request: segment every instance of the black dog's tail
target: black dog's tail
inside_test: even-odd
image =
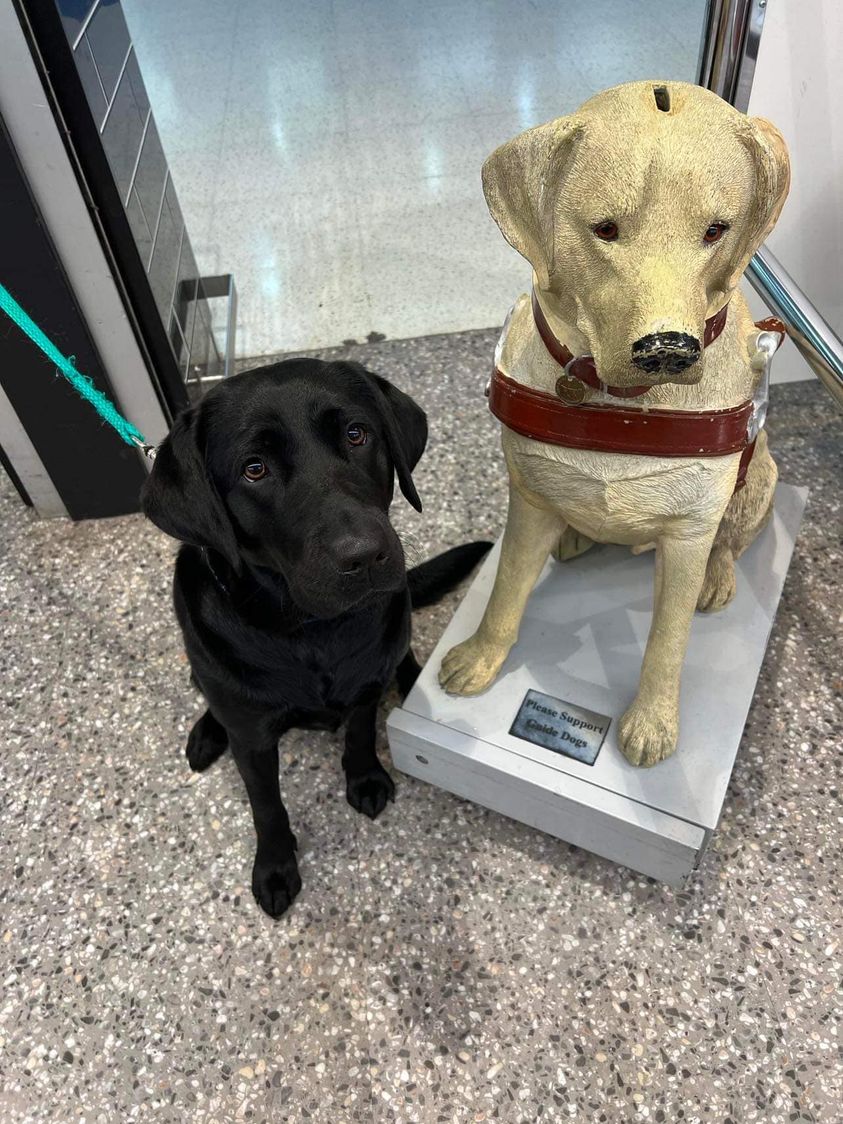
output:
[[[477,541],[452,548],[408,571],[408,581],[413,609],[425,607],[435,603],[467,576],[494,544],[486,541]]]

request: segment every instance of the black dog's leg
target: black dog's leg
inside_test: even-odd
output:
[[[297,843],[291,830],[288,815],[280,796],[277,732],[266,724],[254,720],[243,725],[226,722],[232,753],[249,795],[257,839],[257,846],[252,878],[252,889],[259,906],[274,919],[280,917],[292,903],[301,888],[301,883],[295,854]]]
[[[388,801],[394,800],[395,788],[393,781],[378,759],[375,746],[376,740],[376,721],[378,706],[378,700],[361,705],[353,711],[346,725],[345,751],[341,760],[346,776],[347,798],[352,807],[374,820],[384,809]]]
[[[422,669],[410,647],[396,670],[396,679],[399,692],[403,700],[405,699],[414,685]]]
[[[185,752],[191,771],[200,772],[206,769],[224,753],[228,746],[228,736],[226,730],[210,711],[206,710],[194,725],[189,735]]]

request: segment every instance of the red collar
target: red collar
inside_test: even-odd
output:
[[[589,355],[577,357],[555,336],[546,318],[535,290],[532,290],[532,311],[537,330],[549,354],[564,370],[568,380],[560,376],[563,385],[558,387],[560,394],[567,401],[575,403],[582,400],[582,395],[576,395],[576,383],[569,382],[571,377],[592,388],[618,398],[627,398],[640,396],[653,388],[652,384],[623,387],[616,387],[603,383],[598,374],[593,357]],[[728,303],[713,316],[706,320],[702,346],[707,347],[721,334],[726,323]],[[570,393],[564,394],[566,380]]]

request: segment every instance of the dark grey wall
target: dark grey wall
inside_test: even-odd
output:
[[[140,455],[101,421],[90,405],[78,396],[27,336],[2,318],[2,387],[70,515],[75,518],[119,515],[137,510],[139,493],[145,474]],[[2,243],[2,282],[62,352],[74,356],[77,367],[113,400],[113,389],[40,214],[34,202],[7,131],[0,120],[0,214],[12,217],[5,225]]]
[[[185,382],[193,382],[222,372],[221,359],[214,340],[207,302],[197,288],[199,276],[187,231],[119,0],[55,0],[81,82],[130,226],[133,239],[149,281],[159,314]]]

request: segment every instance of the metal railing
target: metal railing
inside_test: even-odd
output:
[[[698,71],[697,83],[715,92],[743,112],[747,111],[767,4],[767,0],[708,0]],[[770,251],[765,248],[758,251],[748,266],[747,277],[769,309],[786,324],[789,335],[803,357],[839,404],[843,407],[843,342]]]
[[[747,269],[748,279],[772,312],[786,324],[789,336],[803,357],[839,404],[843,408],[843,343],[770,251],[763,247],[754,255]]]
[[[747,111],[766,8],[766,0],[708,0],[704,25],[697,79],[698,84],[716,93],[742,112]]]

